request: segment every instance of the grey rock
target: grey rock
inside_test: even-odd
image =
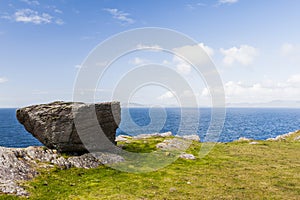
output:
[[[141,134],[133,137],[135,139],[145,139],[153,137],[168,137],[172,136],[172,132],[168,131],[170,132],[160,133],[145,134]]]
[[[251,145],[255,145],[260,143],[254,141],[249,143]]]
[[[31,163],[26,161],[22,159],[20,159],[19,154],[15,154],[15,152],[3,147],[0,147],[0,192],[11,194],[22,195],[27,195],[27,192],[21,187],[17,184],[17,181],[28,180],[32,178],[37,174],[35,170],[31,168]]]
[[[176,137],[182,138],[187,140],[191,140],[199,142],[200,141],[200,137],[197,135],[176,135]]]
[[[128,141],[128,139],[131,139],[132,137],[125,135],[120,135],[116,137],[115,141],[117,142]]]
[[[192,154],[182,153],[179,157],[183,159],[190,160],[194,160],[197,158]]]
[[[278,137],[272,138],[268,138],[267,141],[284,141],[288,138],[291,137],[296,134],[299,133],[300,130],[293,132],[291,132],[281,135],[276,136]],[[296,140],[295,137],[294,140]]]
[[[244,137],[241,137],[237,140],[235,141],[239,142],[250,142],[252,139]]]
[[[108,153],[98,152],[100,153],[93,153],[93,155],[97,160],[103,164],[113,164],[123,162],[126,160],[121,156],[116,154]]]
[[[114,154],[108,153],[89,153],[78,156],[70,156],[66,158],[59,153],[55,150],[47,149],[43,147],[14,148],[8,148],[0,147],[0,193],[15,194],[20,196],[24,196],[28,195],[25,189],[21,187],[18,183],[20,181],[29,180],[33,178],[38,174],[36,169],[43,168],[50,168],[55,165],[63,169],[67,169],[72,167],[81,168],[87,168],[85,169],[95,168],[103,164],[112,164],[121,162],[125,161],[123,157]]]
[[[47,104],[35,105],[23,108],[17,110],[17,118],[20,123],[24,125],[25,129],[29,132],[48,148],[52,149],[56,149],[60,152],[76,152],[80,153],[90,151],[97,151],[104,150],[114,144],[115,144],[115,138],[116,130],[120,122],[120,102],[111,102],[91,104],[67,102],[54,102]],[[102,130],[104,134],[101,134],[101,128]]]
[[[156,148],[167,151],[182,151],[187,149],[191,143],[190,141],[179,138],[176,138],[172,139],[167,139],[162,142],[157,144],[156,147]]]
[[[300,141],[300,136],[298,136],[293,139],[296,141]]]

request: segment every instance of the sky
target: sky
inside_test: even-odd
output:
[[[299,106],[300,96],[300,1],[294,0],[275,0],[271,1],[253,0],[215,0],[181,1],[177,0],[167,1],[132,0],[124,1],[100,0],[102,1],[62,0],[0,0],[0,107],[19,107],[58,100],[72,101],[74,86],[76,79],[84,61],[92,50],[99,44],[114,35],[133,29],[147,27],[158,27],[173,30],[188,36],[197,42],[207,53],[216,67],[222,80],[225,92],[226,104],[230,105],[253,104],[257,105],[261,104],[266,105],[270,102],[286,102],[290,106]],[[210,105],[210,93],[205,85],[205,81],[196,77],[191,66],[182,60],[162,52],[156,51],[140,51],[121,58],[111,66],[106,77],[101,80],[95,91],[95,101],[104,101],[109,100],[109,92],[124,73],[137,66],[149,63],[156,63],[169,66],[193,85],[193,90],[200,106]],[[146,105],[161,105],[170,106],[177,105],[176,95],[183,95],[156,85],[142,87],[133,93],[130,102]]]

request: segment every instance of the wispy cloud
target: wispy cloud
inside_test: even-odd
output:
[[[208,6],[204,3],[198,3],[194,4],[186,4],[185,7],[190,10],[194,10],[198,8],[199,7],[201,7]]]
[[[48,24],[52,23],[60,25],[64,24],[63,20],[61,19],[56,18],[51,15],[47,13],[40,13],[37,11],[31,9],[25,8],[27,9],[22,9],[16,10],[14,14],[12,15],[5,15],[1,16],[2,19],[13,20],[11,21],[26,23],[32,23],[37,25],[44,24]]]
[[[40,14],[36,11],[29,9],[19,9],[21,10],[17,10],[14,15],[14,20],[17,22],[31,23],[38,24],[47,24],[52,22],[53,17],[50,15],[46,13],[42,13]]]
[[[0,83],[4,83],[8,81],[8,79],[4,77],[0,77]]]
[[[54,9],[54,12],[57,13],[62,14],[64,12],[58,9]]]
[[[119,21],[123,24],[132,24],[136,21],[128,16],[130,16],[130,14],[122,11],[115,8],[106,8],[104,9],[103,10],[109,13],[113,16],[113,18],[118,20]]]
[[[40,5],[39,1],[35,0],[20,0],[20,1],[25,3],[31,6],[36,6]]]
[[[220,0],[218,1],[219,5],[222,4],[233,4],[238,2],[240,0]]]
[[[149,63],[150,63],[150,61],[139,57],[135,57],[134,59],[129,61],[129,64],[138,65],[143,65]]]
[[[158,100],[162,100],[171,99],[175,97],[174,93],[170,91],[168,91],[158,97],[157,98]]]
[[[55,23],[59,25],[63,25],[65,22],[61,19],[57,19],[56,18]]]
[[[300,51],[300,45],[288,43],[284,43],[284,45],[283,43],[280,50],[281,52],[281,56],[282,56],[288,60],[289,61],[295,62],[299,62],[300,61],[299,57]]]

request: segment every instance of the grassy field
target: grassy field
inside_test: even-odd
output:
[[[249,144],[249,141],[226,143],[218,143],[207,156],[201,159],[191,160],[187,160],[179,159],[170,165],[166,167],[153,172],[145,173],[126,173],[103,166],[96,169],[76,169],[74,168],[66,170],[54,169],[41,171],[41,175],[29,182],[23,184],[31,194],[29,199],[300,199],[300,141],[294,141],[294,137],[299,136],[299,132],[283,141],[257,141],[259,144]],[[148,152],[154,149],[155,144],[163,140],[162,138],[151,138],[132,142],[128,144],[123,144],[125,149],[135,152]],[[194,142],[191,146],[188,151],[196,156],[201,147],[201,143]],[[6,195],[1,195],[0,199],[20,199],[17,197]]]

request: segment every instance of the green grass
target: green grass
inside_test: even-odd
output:
[[[31,194],[29,199],[300,199],[300,142],[289,139],[285,141],[258,141],[258,144],[252,145],[247,142],[217,143],[210,153],[204,158],[191,161],[179,159],[166,167],[153,172],[143,173],[126,173],[103,166],[95,169],[78,169],[74,168],[66,170],[55,169],[49,170],[42,170],[40,175],[33,180],[24,184],[26,188]],[[154,139],[134,140],[129,144],[123,143],[125,149],[132,152],[149,152],[155,149],[155,144],[163,140],[160,138],[152,138]],[[191,146],[188,152],[197,155],[202,144],[194,142]],[[18,197],[3,195],[0,199],[18,199]],[[300,135],[299,131],[296,135]]]

